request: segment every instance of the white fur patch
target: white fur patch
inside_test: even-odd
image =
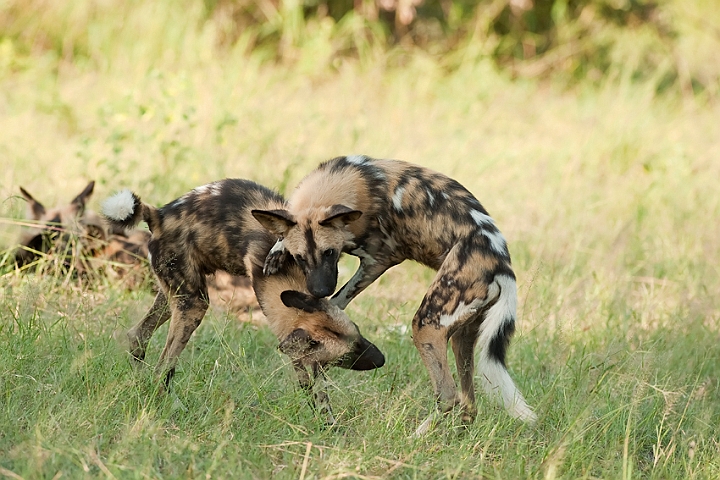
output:
[[[482,375],[481,378],[484,389],[490,398],[501,401],[503,405],[510,415],[523,421],[529,423],[533,423],[537,420],[537,416],[527,404],[521,392],[518,390],[509,374],[503,365],[491,359],[485,358],[480,358]]]
[[[135,206],[132,192],[128,189],[124,189],[104,201],[101,208],[103,214],[110,219],[118,221],[124,221],[133,215]]]
[[[353,164],[360,165],[365,164],[367,161],[367,157],[364,155],[351,155],[346,157],[346,161]]]
[[[490,231],[493,230],[497,230],[494,220],[488,215],[473,209],[470,214],[477,225],[483,228],[482,234],[488,238],[491,248],[500,254],[505,255],[507,252],[507,244],[503,235],[498,231]]]
[[[271,249],[269,253],[270,254],[275,253],[279,251],[283,251],[285,250],[284,241],[280,239],[276,241],[276,242]]]
[[[488,225],[495,226],[494,220],[490,216],[479,211],[474,209],[470,211],[470,213],[473,219],[479,226],[484,227]]]
[[[507,254],[507,244],[505,239],[503,235],[499,232],[492,232],[485,230],[481,233],[487,237],[493,250],[500,254],[505,255]]]
[[[461,318],[465,318],[469,315],[476,313],[481,302],[476,300],[467,305],[463,302],[460,302],[458,306],[452,314],[448,315],[441,315],[439,321],[442,326],[447,327],[451,326]]]
[[[192,191],[198,194],[204,194],[217,195],[220,193],[220,189],[217,183],[211,183],[201,186],[197,187]]]
[[[398,212],[402,212],[402,199],[405,191],[404,187],[400,187],[396,189],[392,199],[394,207]]]
[[[426,193],[431,207],[434,206],[435,198],[431,191],[428,189],[426,189]]]

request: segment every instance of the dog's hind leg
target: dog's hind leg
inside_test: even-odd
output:
[[[480,288],[473,284],[475,275],[470,275],[470,271],[465,267],[470,249],[468,245],[457,244],[450,251],[440,267],[413,320],[413,340],[429,373],[437,398],[438,408],[441,413],[447,413],[460,404],[463,409],[462,421],[473,421],[476,411],[473,384],[473,350],[479,327],[477,319],[487,300],[487,286]],[[447,362],[447,341],[452,338],[453,349],[457,362],[464,395],[459,396]],[[430,426],[433,420],[429,419],[418,428],[416,435],[422,435]]]
[[[461,389],[460,400],[460,404],[463,411],[462,420],[465,423],[472,423],[477,415],[477,409],[475,396],[474,379],[475,364],[474,355],[474,351],[476,340],[478,336],[481,318],[478,314],[475,319],[460,327],[451,337],[451,344],[456,362]]]
[[[438,306],[437,292],[430,291],[426,296],[413,321],[413,339],[416,347],[430,376],[437,402],[437,409],[416,429],[415,436],[420,436],[426,434],[439,417],[438,413],[444,414],[452,410],[460,401],[453,378],[449,369],[447,355],[448,328],[439,321],[437,314],[433,323],[426,323],[430,319],[424,316],[432,305]]]
[[[161,291],[157,294],[152,306],[148,311],[144,318],[127,332],[127,336],[129,343],[128,349],[132,356],[138,363],[144,360],[148,343],[155,331],[170,318],[171,314],[166,295]]]
[[[156,373],[165,375],[164,384],[169,388],[170,382],[175,373],[175,369],[178,359],[188,342],[192,334],[200,324],[208,308],[207,291],[203,289],[194,293],[185,293],[174,296],[170,300],[172,312],[166,343],[156,368]]]

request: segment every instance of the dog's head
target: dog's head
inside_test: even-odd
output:
[[[286,210],[253,210],[252,214],[269,232],[283,239],[284,248],[292,255],[305,274],[308,291],[313,295],[321,298],[331,295],[334,291],[337,283],[338,271],[337,267],[340,255],[344,248],[352,245],[353,236],[347,226],[358,219],[362,213],[344,205],[334,205],[328,208],[310,209],[295,215]]]
[[[94,181],[91,181],[70,203],[50,209],[48,209],[23,188],[19,188],[27,203],[27,218],[31,224],[23,228],[15,255],[16,262],[21,266],[33,262],[42,254],[50,252],[64,252],[70,254],[74,249],[71,244],[74,239],[91,236],[104,239],[105,233],[102,224],[99,220],[95,222],[84,218],[86,202],[93,193]]]
[[[358,370],[371,370],[383,366],[385,362],[384,355],[376,346],[362,336],[358,328],[343,311],[329,302],[298,291],[287,290],[282,292],[281,299],[286,307],[297,310],[298,317],[293,330],[280,342],[279,349],[295,362],[307,366],[318,366],[323,367],[336,366],[347,369]]]

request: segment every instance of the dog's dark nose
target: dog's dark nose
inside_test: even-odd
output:
[[[374,344],[363,338],[355,351],[359,353],[352,363],[349,369],[356,370],[370,370],[382,367],[385,362],[385,358],[383,354]]]
[[[334,290],[326,285],[321,285],[317,286],[308,284],[308,289],[311,294],[312,295],[318,298],[324,298],[330,296]]]
[[[322,298],[332,295],[336,286],[338,277],[337,264],[337,259],[323,258],[316,266],[306,270],[307,282],[308,291],[315,297]]]
[[[322,272],[311,272],[307,277],[307,287],[310,294],[318,298],[324,298],[329,296],[333,293],[335,288],[336,278],[327,278],[333,276],[325,274]]]

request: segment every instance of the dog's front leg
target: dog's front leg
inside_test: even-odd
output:
[[[315,412],[326,416],[326,425],[331,426],[337,422],[333,414],[327,390],[327,378],[322,367],[316,364],[312,366],[312,377],[305,366],[300,362],[293,362],[293,366],[296,372],[299,384],[307,396],[310,406]]]
[[[278,239],[266,257],[263,267],[263,274],[267,276],[276,274],[281,268],[283,264],[287,261],[288,253],[284,246],[283,239]]]
[[[327,390],[328,380],[324,370],[321,366],[315,364],[313,367],[313,371],[315,387],[314,397],[315,403],[315,407],[319,413],[325,416],[327,426],[335,426],[336,420],[333,414],[329,397]]]
[[[360,258],[360,264],[353,276],[330,300],[333,304],[344,310],[350,302],[355,297],[371,284],[380,276],[391,267],[397,264],[397,262],[391,262],[379,261],[374,258],[361,249],[357,249],[350,253]]]

